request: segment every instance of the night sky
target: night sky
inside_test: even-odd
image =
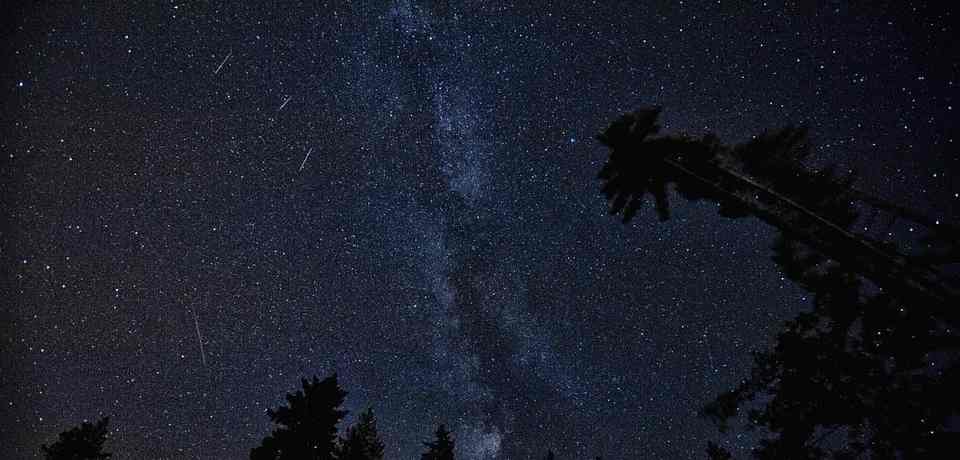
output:
[[[782,322],[808,306],[808,294],[783,279],[770,258],[773,230],[755,220],[726,221],[712,205],[673,201],[674,219],[660,224],[648,207],[628,226],[608,214],[596,175],[609,151],[592,138],[618,115],[650,103],[664,106],[664,131],[699,135],[709,131],[732,143],[789,123],[809,124],[815,144],[814,164],[832,162],[861,171],[860,189],[943,218],[960,215],[957,154],[958,54],[953,12],[909,5],[795,7],[793,2],[564,2],[565,6],[407,1],[378,3],[251,2],[240,7],[168,2],[3,5],[0,78],[0,274],[0,457],[14,459],[38,458],[40,446],[81,421],[111,416],[110,448],[116,458],[243,459],[271,429],[265,409],[278,406],[303,377],[337,372],[347,395],[348,423],[368,404],[377,414],[388,458],[416,458],[438,422],[448,423],[463,459],[525,459],[553,449],[560,458],[702,458],[705,441],[720,437],[695,411],[750,373],[750,351],[768,347]],[[741,456],[752,440],[729,435],[720,443]]]

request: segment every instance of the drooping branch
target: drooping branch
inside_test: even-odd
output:
[[[889,247],[882,247],[848,229],[856,218],[856,211],[849,203],[855,198],[885,210],[892,210],[916,220],[920,218],[892,204],[877,205],[883,201],[852,190],[852,177],[839,178],[828,172],[810,170],[800,162],[809,152],[805,128],[789,128],[760,136],[746,144],[734,147],[721,146],[713,136],[696,139],[668,136],[650,137],[660,131],[656,121],[660,108],[652,108],[625,115],[597,137],[613,151],[599,175],[604,182],[603,191],[611,203],[610,213],[623,213],[625,221],[629,221],[640,207],[646,192],[654,196],[657,213],[661,220],[668,218],[667,187],[673,183],[678,194],[690,200],[706,199],[719,203],[721,214],[731,217],[752,215],[774,226],[786,236],[800,241],[855,270],[875,284],[901,298],[923,300],[944,320],[960,325],[960,317],[953,305],[960,304],[957,289],[944,283],[944,277],[932,267],[919,264]]]

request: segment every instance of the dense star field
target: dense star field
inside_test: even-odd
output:
[[[348,423],[367,405],[375,408],[388,458],[416,458],[440,421],[451,427],[462,459],[528,459],[553,449],[559,458],[702,458],[707,439],[743,455],[751,439],[720,435],[696,411],[749,373],[751,351],[767,347],[783,321],[809,306],[808,294],[784,279],[769,257],[773,230],[754,220],[718,220],[715,206],[674,203],[674,218],[661,224],[647,207],[627,226],[609,215],[596,176],[608,151],[592,137],[620,114],[648,104],[662,105],[665,132],[715,133],[729,143],[787,124],[810,125],[817,164],[832,162],[861,171],[860,189],[941,218],[957,217],[957,82],[956,14],[911,5],[796,7],[793,2],[566,2],[560,5],[399,1],[216,6],[187,2],[4,6],[0,122],[2,307],[0,321],[0,458],[32,459],[64,429],[108,414],[111,418],[110,449],[117,458],[244,458],[272,428],[266,415],[304,377],[337,373],[347,395]]]

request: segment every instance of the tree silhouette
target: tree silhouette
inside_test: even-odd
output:
[[[323,460],[332,459],[336,445],[337,424],[348,412],[340,408],[347,393],[338,385],[336,373],[321,381],[316,376],[310,381],[302,379],[302,390],[286,395],[287,405],[274,410],[268,410],[269,417],[278,426],[271,435],[264,438],[261,446],[252,449],[250,456],[251,460]]]
[[[548,450],[548,451],[545,457],[545,460],[555,460],[555,455],[552,450]]]
[[[109,417],[105,417],[94,423],[84,422],[79,426],[60,433],[56,442],[49,446],[42,444],[41,449],[46,460],[82,460],[105,459],[110,458],[113,454],[102,452],[108,431]]]
[[[355,426],[348,429],[345,437],[341,439],[339,445],[336,457],[339,460],[383,460],[383,455],[384,445],[380,439],[372,409],[368,408],[360,414],[359,419]]]
[[[729,452],[718,445],[712,442],[708,442],[708,445],[706,449],[708,459],[713,460],[731,460],[732,456]]]
[[[805,129],[789,127],[757,136],[742,146],[727,147],[710,135],[699,139],[677,136],[650,137],[660,131],[655,121],[661,110],[654,108],[624,115],[597,138],[613,151],[599,174],[612,213],[623,213],[625,223],[636,214],[646,193],[653,194],[658,217],[668,218],[668,185],[683,199],[716,201],[721,215],[732,218],[754,216],[778,229],[773,258],[786,276],[814,294],[814,309],[787,323],[771,351],[755,354],[755,365],[750,377],[706,406],[702,412],[726,432],[731,418],[746,414],[748,428],[761,427],[771,433],[753,453],[759,458],[850,458],[865,454],[880,458],[930,456],[943,437],[948,419],[958,413],[960,377],[956,363],[960,342],[957,331],[958,281],[942,270],[942,265],[958,259],[957,228],[927,218],[900,206],[867,196],[853,187],[853,175],[838,176],[834,168],[811,170],[802,161],[810,152]],[[877,241],[851,229],[863,210],[886,214],[889,222],[903,218],[928,229],[927,242],[938,242],[938,249],[924,254],[904,254],[890,241]],[[706,451],[713,458],[730,458],[729,453],[711,443]]]
[[[697,139],[684,136],[650,137],[661,129],[656,123],[660,108],[651,108],[624,115],[596,137],[611,149],[611,154],[599,174],[612,214],[623,213],[624,221],[629,222],[639,209],[647,192],[653,195],[658,216],[662,219],[669,218],[666,188],[672,184],[679,195],[689,200],[709,200],[718,202],[720,214],[729,217],[754,216],[777,228],[781,233],[831,257],[885,289],[904,297],[916,297],[931,304],[929,308],[956,324],[960,323],[960,314],[951,306],[960,297],[957,287],[943,284],[944,274],[929,264],[917,265],[923,256],[908,257],[893,250],[886,244],[852,232],[848,227],[859,217],[853,202],[923,225],[935,224],[932,234],[940,240],[953,241],[960,233],[956,227],[923,218],[902,208],[868,196],[852,187],[855,175],[838,176],[833,167],[817,171],[806,168],[802,161],[810,152],[806,128],[789,127],[755,136],[750,142],[732,147],[721,145],[713,134]],[[955,259],[958,253],[949,250],[946,259]]]
[[[434,441],[423,443],[429,449],[421,455],[421,460],[454,460],[454,449],[455,445],[450,433],[442,423],[436,429]]]

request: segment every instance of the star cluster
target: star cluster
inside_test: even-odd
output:
[[[608,215],[595,176],[607,152],[592,137],[618,115],[644,104],[663,105],[666,132],[715,133],[730,143],[785,124],[808,124],[817,143],[813,162],[861,170],[861,188],[948,220],[957,218],[957,56],[952,47],[954,12],[914,5],[797,7],[794,2],[573,2],[557,4],[394,1],[223,5],[177,2],[133,4],[12,5],[3,28],[0,137],[3,291],[0,402],[4,458],[37,458],[39,446],[81,420],[111,415],[111,448],[119,458],[243,458],[271,428],[265,413],[304,377],[338,371],[352,415],[369,405],[376,411],[389,458],[415,458],[439,421],[449,424],[463,459],[532,458],[551,448],[562,458],[702,458],[703,444],[718,435],[695,411],[749,373],[750,351],[767,347],[781,322],[807,306],[806,293],[785,281],[769,258],[773,232],[758,222],[722,220],[710,206],[674,203],[674,219],[659,224],[647,209],[627,227]],[[722,443],[735,451],[749,447],[748,440],[728,435]]]

